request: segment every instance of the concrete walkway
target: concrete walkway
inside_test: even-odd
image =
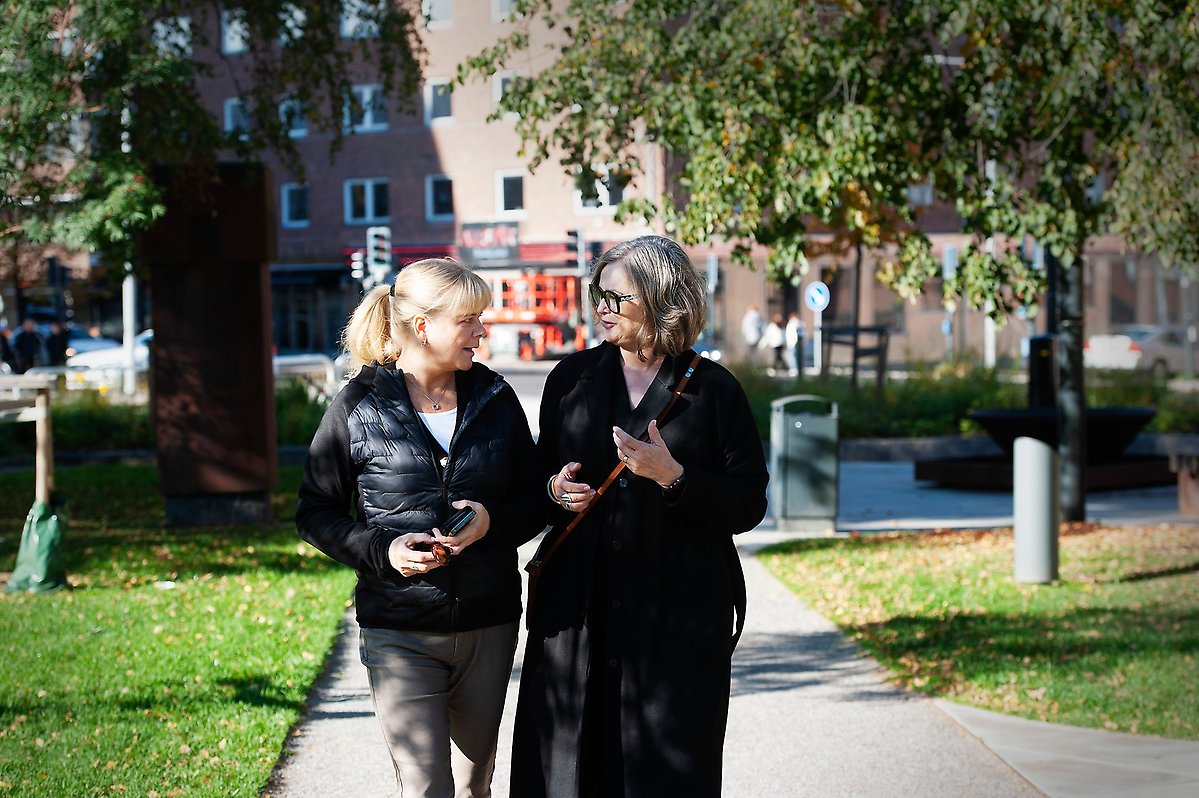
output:
[[[763,545],[795,536],[767,524],[738,538],[747,580],[749,611],[745,634],[734,658],[732,696],[725,752],[725,795],[734,798],[793,796],[920,796],[924,798],[971,796],[1199,796],[1199,744],[1036,723],[917,696],[889,685],[880,666],[774,579],[751,555]],[[357,629],[348,615],[330,666],[311,697],[309,715],[295,733],[267,794],[279,798],[322,798],[329,795],[397,796],[393,773],[371,705],[364,670],[357,658]],[[1010,525],[1011,494],[950,492],[914,483],[911,463],[843,463],[839,531]],[[1087,501],[1092,520],[1144,523],[1178,520],[1174,488],[1098,494]],[[511,728],[519,671],[520,653],[510,685],[494,785],[496,798],[508,797]]]

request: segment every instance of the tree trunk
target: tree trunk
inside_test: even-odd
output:
[[[1084,300],[1084,268],[1080,246],[1071,265],[1057,270],[1060,283],[1059,302],[1060,306],[1058,348],[1059,358],[1059,402],[1060,416],[1059,449],[1061,468],[1061,504],[1063,521],[1086,521],[1086,402],[1083,360],[1084,332],[1083,314]]]

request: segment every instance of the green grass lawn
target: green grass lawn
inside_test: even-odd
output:
[[[891,671],[895,682],[914,690],[1005,713],[1066,724],[1183,739],[1199,740],[1199,528],[1188,526],[1108,528],[1081,525],[1065,528],[1060,541],[1060,581],[1052,585],[1020,585],[1013,580],[1013,539],[1010,529],[976,533],[899,534],[796,541],[767,549],[760,555],[765,564],[808,604],[842,628]]]
[[[122,794],[148,796],[255,796],[267,780],[331,644],[351,594],[353,572],[324,558],[298,539],[292,525],[299,469],[284,469],[274,499],[275,523],[265,527],[167,529],[153,467],[91,466],[57,470],[60,493],[67,501],[66,561],[71,588],[47,595],[0,594],[0,796],[85,796]],[[24,519],[34,499],[31,472],[0,473],[0,571],[12,569]]]

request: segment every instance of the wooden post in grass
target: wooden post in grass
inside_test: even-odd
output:
[[[267,169],[244,164],[221,164],[214,183],[196,188],[192,175],[163,169],[155,183],[165,186],[166,213],[145,238],[143,256],[151,271],[154,341],[151,353],[151,393],[157,448],[159,485],[164,497],[167,524],[177,526],[269,522],[272,516],[270,497],[278,478],[268,269],[275,247],[272,179]]]
[[[0,422],[35,422],[36,432],[35,467],[35,500],[49,504],[54,488],[54,464],[51,413],[51,393],[56,377],[52,375],[0,375],[0,395],[13,391],[35,391],[34,396],[0,398]]]

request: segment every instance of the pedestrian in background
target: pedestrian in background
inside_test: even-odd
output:
[[[746,346],[750,362],[757,364],[757,349],[764,330],[764,320],[757,306],[752,303],[747,306],[746,311],[741,320],[741,334]]]
[[[69,331],[64,325],[57,321],[51,321],[50,326],[50,332],[46,339],[46,347],[49,366],[61,366],[66,364],[67,352],[69,345]]]
[[[345,348],[358,370],[328,408],[309,449],[295,520],[301,536],[322,552],[358,571],[355,604],[361,635],[361,658],[368,671],[371,693],[403,794],[433,798],[490,796],[500,720],[514,657],[522,603],[516,547],[541,532],[544,510],[543,480],[525,414],[511,385],[473,357],[486,332],[479,315],[491,305],[490,290],[476,273],[449,259],[431,259],[404,266],[392,286],[377,286],[360,302],[345,332]],[[456,536],[445,535],[447,518],[464,507],[477,514]]]
[[[792,311],[789,316],[785,329],[785,342],[789,356],[791,375],[801,375],[806,365],[805,349],[806,327],[798,312]]]
[[[38,331],[34,322],[31,318],[25,318],[22,323],[22,328],[16,332],[11,341],[11,345],[16,359],[15,373],[22,374],[36,366],[45,364],[47,359],[44,339]]]
[[[535,559],[542,564],[531,604],[515,726],[511,796],[523,798],[645,798],[670,795],[716,798],[721,795],[722,753],[729,701],[731,657],[744,616],[744,580],[732,535],[755,528],[765,514],[767,475],[763,446],[744,391],[729,371],[691,349],[707,320],[705,283],[682,249],[670,238],[645,236],[617,245],[595,260],[589,291],[603,341],[597,347],[567,356],[547,377],[541,406],[539,448],[553,522]],[[567,528],[579,513],[586,513],[566,538]]]
[[[0,363],[4,364],[10,372],[16,373],[17,365],[17,361],[15,353],[10,344],[11,331],[5,325],[0,325]]]
[[[770,323],[766,326],[759,344],[760,348],[767,350],[771,353],[771,360],[768,369],[772,374],[787,373],[788,369],[787,359],[785,355],[786,341],[783,318],[781,314],[776,313],[772,317]]]

